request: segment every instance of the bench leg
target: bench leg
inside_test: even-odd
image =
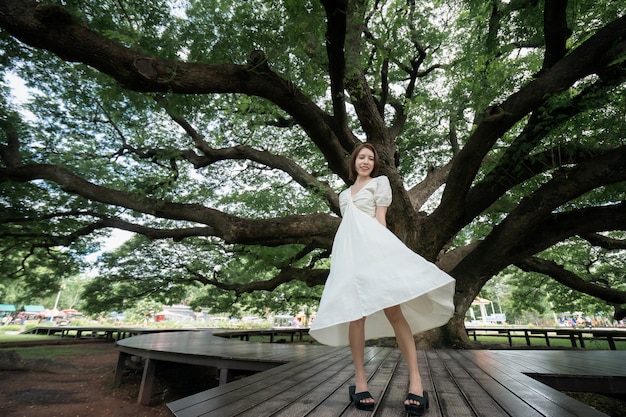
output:
[[[575,336],[574,334],[570,334],[570,338],[571,342],[573,348],[576,348],[577,346]]]
[[[616,350],[616,347],[615,342],[612,336],[609,335],[607,338],[607,340],[609,344],[611,350]]]
[[[156,368],[156,361],[149,359],[145,359],[145,362],[143,374],[138,397],[138,403],[144,405],[149,405],[152,392],[153,385]]]
[[[115,377],[114,382],[115,386],[119,386],[121,384],[123,376],[123,372],[125,368],[125,364],[127,359],[130,355],[124,352],[120,352],[118,358],[118,360],[115,372]]]
[[[231,373],[229,369],[227,368],[220,368],[219,371],[219,385],[222,385],[227,383],[230,382],[231,378]]]

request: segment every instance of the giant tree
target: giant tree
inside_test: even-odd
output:
[[[347,154],[361,141],[373,142],[382,154],[382,173],[389,177],[394,193],[388,226],[410,247],[457,278],[456,313],[447,326],[428,335],[427,342],[450,344],[466,341],[462,316],[485,283],[505,267],[540,273],[615,306],[616,317],[623,317],[626,298],[622,278],[600,281],[592,268],[571,268],[559,262],[558,247],[580,240],[597,249],[624,250],[626,172],[625,99],[626,17],[615,2],[548,0],[432,1],[302,0],[230,2],[226,1],[111,1],[71,0],[44,3],[28,0],[1,0],[0,13],[5,68],[16,69],[37,91],[32,106],[37,122],[31,126],[6,126],[0,173],[10,215],[2,216],[2,229],[13,247],[20,247],[29,229],[40,231],[40,244],[71,246],[109,228],[119,228],[172,244],[188,241],[272,247],[294,245],[290,257],[276,260],[274,276],[240,284],[223,281],[214,266],[195,261],[185,266],[187,279],[240,292],[270,290],[291,281],[323,285],[333,235],[339,222],[337,194],[348,182]]]

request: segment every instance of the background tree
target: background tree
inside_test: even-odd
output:
[[[549,277],[614,306],[616,317],[623,317],[626,298],[623,277],[597,277],[600,269],[581,271],[561,262],[560,248],[576,242],[609,251],[624,249],[626,164],[624,109],[626,18],[616,2],[544,0],[486,1],[253,1],[237,3],[222,1],[74,1],[43,3],[28,0],[3,0],[0,4],[4,68],[17,71],[36,91],[29,108],[37,120],[26,125],[7,124],[0,171],[5,205],[12,215],[2,217],[2,231],[12,250],[26,250],[31,242],[23,225],[43,236],[45,246],[88,247],[93,237],[115,227],[170,244],[167,261],[189,242],[219,242],[233,247],[286,247],[275,260],[272,278],[261,273],[253,283],[210,278],[216,265],[193,258],[171,279],[203,282],[238,293],[273,290],[289,281],[321,286],[327,276],[328,254],[338,222],[338,193],[348,182],[347,154],[363,139],[374,143],[381,153],[382,173],[390,177],[395,199],[389,211],[389,227],[409,246],[457,278],[456,314],[446,327],[426,335],[428,344],[467,343],[462,317],[476,295],[492,277],[510,265]],[[170,288],[157,278],[154,288]]]

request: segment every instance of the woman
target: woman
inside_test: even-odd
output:
[[[455,280],[409,249],[386,228],[386,212],[393,199],[388,177],[378,176],[379,160],[376,149],[368,142],[358,146],[351,155],[350,165],[352,186],[342,192],[339,199],[343,218],[334,240],[330,273],[322,297],[316,318],[311,327],[310,334],[321,343],[337,346],[350,344],[355,371],[355,385],[349,387],[351,401],[360,410],[373,410],[376,402],[368,391],[367,378],[364,368],[364,348],[366,339],[395,336],[398,346],[409,368],[409,384],[407,397],[404,403],[407,413],[421,416],[428,407],[428,397],[422,386],[413,334],[437,327],[446,323],[455,311],[452,300]]]

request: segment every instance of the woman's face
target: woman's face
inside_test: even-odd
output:
[[[369,177],[374,169],[374,154],[372,150],[366,147],[358,152],[355,162],[355,168],[358,175],[359,176]]]

